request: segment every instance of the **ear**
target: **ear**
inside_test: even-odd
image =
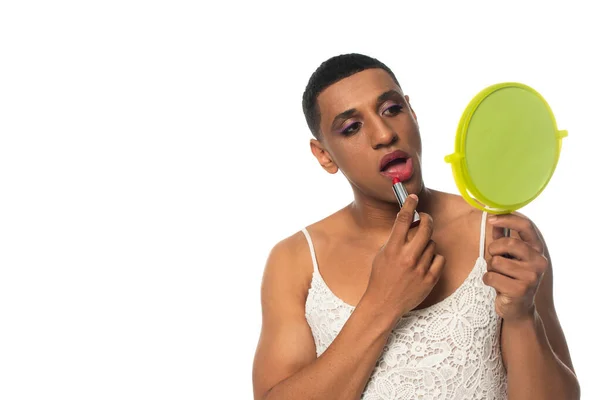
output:
[[[408,95],[405,95],[405,98],[413,116],[416,119],[414,120],[418,120],[415,112],[410,103],[410,99]]]
[[[322,167],[324,169],[331,174],[337,173],[338,167],[327,150],[326,150],[321,142],[315,139],[311,139],[310,142],[311,151]]]

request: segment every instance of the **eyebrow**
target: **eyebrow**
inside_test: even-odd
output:
[[[399,96],[402,97],[402,95],[397,91],[393,89],[392,89],[380,95],[377,99],[376,107],[379,108],[384,102],[388,100]]]
[[[399,96],[403,96],[397,91],[393,89],[380,94],[377,99],[376,104],[376,108],[378,108],[386,101],[390,99]],[[357,111],[354,107],[341,113],[335,116],[332,122],[331,130],[334,130],[334,127],[338,121],[346,119],[354,115]]]

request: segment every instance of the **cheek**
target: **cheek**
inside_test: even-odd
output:
[[[365,170],[365,166],[368,162],[365,155],[364,151],[360,151],[346,150],[346,151],[338,155],[339,167],[347,171],[349,171],[354,175],[359,174]]]
[[[396,132],[400,135],[400,139],[402,139],[414,149],[421,146],[420,131],[416,120],[411,116],[413,115],[404,114],[404,118],[398,119],[395,126]]]
[[[411,147],[412,147],[416,150],[420,157],[422,150],[422,142],[418,128],[416,128],[411,134]]]
[[[366,155],[366,147],[364,147],[369,145],[365,141],[364,137],[355,137],[350,140],[341,141],[334,146],[333,151],[335,155],[335,159],[340,163],[338,164],[348,167],[357,164],[361,164],[365,162]]]

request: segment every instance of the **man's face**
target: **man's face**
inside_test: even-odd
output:
[[[353,185],[366,195],[390,201],[396,201],[391,188],[393,176],[398,176],[410,193],[418,193],[422,186],[421,163],[421,142],[416,117],[406,97],[388,73],[381,69],[367,69],[344,79],[328,87],[318,96],[317,101],[321,116],[320,124],[322,153],[313,145],[313,152],[325,169],[335,173],[338,167]],[[404,151],[403,158],[389,165],[387,169],[381,171],[381,162],[384,155],[397,150]]]

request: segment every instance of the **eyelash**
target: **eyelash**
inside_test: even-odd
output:
[[[402,105],[398,104],[394,104],[392,105],[386,109],[385,108],[384,113],[389,110],[396,107],[398,108],[398,113],[402,111],[403,108]]]
[[[343,129],[342,128],[341,134],[344,136],[348,136],[355,132],[349,132],[350,128],[358,124],[360,128],[361,125],[362,127],[362,123],[358,122],[355,122],[345,127],[347,128]],[[387,111],[393,108],[398,108],[398,112],[392,115],[393,116],[394,116],[401,112],[403,108],[402,105],[398,104],[394,104],[384,110],[382,114],[383,114]]]

